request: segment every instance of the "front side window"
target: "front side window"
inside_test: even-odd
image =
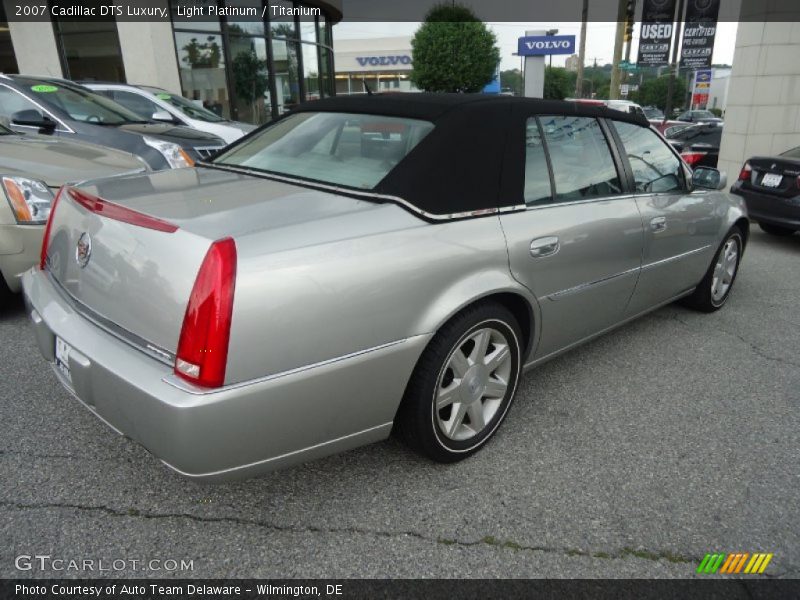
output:
[[[17,118],[29,119],[24,115],[17,115],[25,111],[36,111],[41,117],[41,109],[25,97],[13,90],[4,86],[0,86],[0,115],[9,121],[9,122]]]
[[[244,167],[275,174],[298,177],[309,180],[361,189],[373,189],[434,127],[432,123],[420,120],[372,115],[303,112],[289,116],[217,157],[213,164]]]
[[[561,116],[541,116],[540,120],[551,162],[555,185],[556,201],[573,201],[617,194],[621,192],[621,183],[608,144],[597,120],[589,117]]]
[[[614,122],[614,126],[619,134],[633,172],[636,192],[660,193],[685,190],[683,168],[682,163],[656,133],[648,128],[625,122]]]

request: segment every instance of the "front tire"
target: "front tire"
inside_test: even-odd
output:
[[[397,416],[395,430],[410,447],[436,461],[446,463],[459,461],[478,451],[496,431],[507,413],[515,394],[521,370],[521,332],[518,322],[510,311],[499,303],[485,302],[466,309],[454,317],[439,330],[421,356],[409,382]]]
[[[683,300],[684,304],[696,310],[703,312],[713,312],[720,309],[725,303],[732,289],[736,277],[744,246],[742,231],[737,227],[733,227],[728,234],[718,250],[705,276],[692,294]]]
[[[780,236],[790,236],[794,234],[796,230],[789,228],[768,224],[763,223],[759,223],[759,227],[765,232],[771,235]]]

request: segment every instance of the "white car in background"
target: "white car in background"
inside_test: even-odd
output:
[[[637,114],[646,118],[645,112],[640,105],[634,102],[627,100],[616,99],[614,100],[605,100],[603,101],[608,108],[621,111],[626,113]]]
[[[148,86],[139,86],[117,83],[81,82],[84,86],[103,94],[147,120],[164,121],[186,126],[219,136],[229,145],[250,131],[257,127],[251,124],[228,120],[205,108],[194,101],[159,88]]]

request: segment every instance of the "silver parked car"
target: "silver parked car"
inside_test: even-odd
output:
[[[195,168],[100,180],[62,189],[50,220],[44,267],[25,274],[23,291],[40,349],[64,385],[106,424],[138,441],[176,471],[195,478],[218,479],[247,476],[384,439],[394,430],[414,448],[439,461],[454,462],[478,450],[494,434],[509,410],[522,371],[677,298],[702,311],[717,311],[729,296],[749,232],[744,201],[721,191],[726,178],[714,169],[691,170],[644,118],[605,108],[550,101],[477,95],[392,94],[328,99],[306,104]]]

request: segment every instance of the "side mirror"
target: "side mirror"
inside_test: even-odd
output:
[[[727,188],[727,174],[716,169],[708,167],[698,167],[693,170],[692,177],[692,181],[693,187],[715,190],[721,190]]]
[[[158,111],[154,113],[151,118],[155,121],[174,123],[175,121],[174,117],[167,111],[161,110],[163,111]]]
[[[45,131],[52,132],[56,127],[55,122],[48,118],[38,111],[33,109],[26,109],[12,114],[11,119],[11,124],[15,125],[35,127]]]

